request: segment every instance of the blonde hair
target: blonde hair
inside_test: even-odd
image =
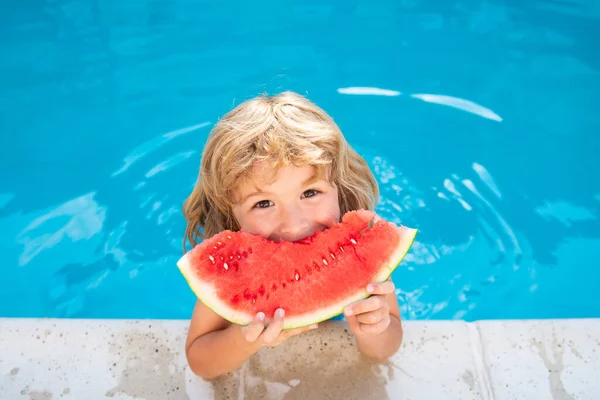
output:
[[[351,148],[337,125],[327,113],[301,95],[287,91],[274,96],[261,95],[240,104],[224,116],[213,128],[204,147],[198,178],[194,189],[183,205],[183,213],[187,223],[182,250],[186,252],[186,239],[194,247],[200,238],[208,238],[224,230],[239,231],[239,225],[233,214],[232,207],[235,203],[235,190],[244,179],[252,179],[252,167],[257,161],[265,162],[275,169],[284,166],[315,166],[318,178],[324,178],[338,187],[341,216],[350,210],[365,209],[373,210],[378,200],[379,192],[377,183],[368,165],[363,158]]]

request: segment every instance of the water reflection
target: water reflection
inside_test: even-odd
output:
[[[491,110],[472,101],[451,96],[432,94],[412,94],[411,96],[426,102],[448,106],[480,116],[495,121],[501,122],[502,118],[497,114]]]
[[[575,222],[596,220],[597,216],[593,214],[593,212],[583,207],[576,206],[564,201],[559,201],[555,202],[548,202],[535,208],[535,212],[547,220],[555,219],[570,229]]]
[[[127,252],[123,248],[119,247],[121,241],[126,232],[126,228],[128,224],[128,221],[124,221],[115,228],[115,229],[108,233],[107,237],[106,237],[103,250],[105,255],[111,255],[116,262],[120,265],[125,265],[128,261],[127,256]]]
[[[410,97],[421,100],[425,102],[448,106],[457,109],[480,116],[484,118],[496,121],[501,122],[502,118],[497,114],[488,108],[469,100],[447,95],[431,94],[410,94]],[[337,89],[338,93],[348,95],[369,95],[393,97],[403,95],[398,91],[373,87],[346,87]]]
[[[98,190],[50,207],[43,211],[24,215],[12,214],[0,220],[0,233],[10,236],[13,229],[20,252],[15,257],[23,270],[36,271],[36,278],[19,294],[31,298],[32,302],[22,302],[22,310],[10,309],[18,315],[71,317],[88,316],[105,316],[108,309],[113,316],[153,315],[157,310],[169,308],[155,297],[147,298],[147,294],[160,289],[153,280],[159,279],[165,285],[185,287],[185,283],[172,268],[180,254],[182,233],[184,228],[181,216],[181,203],[190,190],[194,175],[198,165],[198,145],[205,139],[209,123],[205,122],[168,132],[143,143],[127,154],[122,167],[102,181],[95,181]],[[171,297],[173,312],[183,317],[193,303],[189,290],[182,290]],[[121,305],[113,295],[122,289],[147,302],[146,308],[130,298]],[[10,270],[6,282],[16,281],[19,288],[27,273]],[[15,199],[12,194],[0,195],[3,207]],[[146,283],[146,288],[132,284],[132,280]],[[172,140],[194,132],[186,140]],[[134,163],[139,164],[141,168],[129,169]],[[124,282],[128,288],[118,289]]]
[[[392,97],[401,95],[401,92],[393,90],[379,88],[373,87],[347,87],[345,88],[339,88],[338,91],[340,94],[359,95],[370,95],[387,96]]]
[[[181,135],[192,132],[205,127],[209,125],[209,122],[204,122],[199,124],[168,132],[160,136],[146,142],[140,145],[130,152],[124,159],[124,163],[122,167],[111,174],[115,177],[126,171],[130,166],[141,158],[153,152],[171,140]],[[194,153],[182,153],[188,157]]]
[[[479,177],[500,200],[502,196],[494,180],[486,169],[481,165],[477,163],[473,163],[472,167],[478,175]]]
[[[525,257],[520,241],[510,225],[485,193],[477,188],[478,183],[489,190],[489,194],[499,199],[500,190],[488,170],[480,163],[473,163],[471,177],[463,178],[456,174],[444,179],[441,190],[436,186],[421,190],[389,161],[380,156],[371,156],[369,160],[381,186],[381,202],[377,211],[385,218],[398,223],[419,228],[420,232],[402,267],[393,274],[403,313],[409,319],[436,318],[468,318],[476,309],[483,296],[491,296],[509,285],[514,288],[522,285],[524,291],[529,289],[536,276],[529,253]],[[525,273],[519,272],[519,265],[527,265]],[[370,154],[370,150],[360,149],[363,153]],[[507,276],[519,274],[512,279]],[[492,285],[501,287],[492,290]]]
[[[99,205],[94,198],[96,194],[90,193],[69,201],[36,218],[25,227],[17,236],[17,241],[23,245],[24,249],[19,258],[19,265],[24,266],[45,250],[52,248],[62,242],[63,247],[66,243],[64,240],[68,238],[71,243],[83,240],[88,240],[102,231],[106,215],[106,208]]]
[[[176,154],[161,162],[148,171],[145,176],[146,178],[150,178],[159,173],[165,171],[178,164],[186,160],[196,153],[196,151],[186,151],[188,152],[183,152]]]

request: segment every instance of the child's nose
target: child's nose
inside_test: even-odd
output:
[[[310,229],[309,219],[307,218],[299,207],[291,207],[282,210],[280,217],[281,225],[281,238],[288,241],[294,241],[299,240],[311,234]]]

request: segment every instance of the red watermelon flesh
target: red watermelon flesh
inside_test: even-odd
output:
[[[342,313],[345,306],[369,296],[365,289],[369,283],[385,281],[402,260],[413,243],[417,230],[389,223],[382,219],[375,220],[376,214],[370,211],[359,210],[345,214],[341,222],[328,229],[296,242],[283,241],[275,242],[254,234],[243,232],[224,231],[204,241],[183,256],[177,264],[192,290],[205,305],[230,322],[243,325],[250,323],[258,312],[262,311],[270,318],[278,307],[285,309],[284,329],[306,326],[328,319]]]

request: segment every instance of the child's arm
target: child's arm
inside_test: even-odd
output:
[[[250,325],[242,326],[230,323],[205,306],[198,300],[191,319],[186,345],[186,354],[189,366],[195,374],[205,379],[212,379],[237,369],[251,356],[263,347],[268,346],[276,346],[290,337],[315,328],[314,326],[282,331],[284,315],[276,315],[265,330],[265,317],[263,313],[259,313]]]
[[[380,284],[373,284],[373,295],[367,299],[353,304],[346,308],[346,318],[351,329],[355,334],[359,351],[369,357],[378,360],[385,360],[398,350],[402,342],[403,332],[398,301],[394,291],[394,285],[391,280]],[[349,309],[352,313],[348,314]]]
[[[252,343],[245,340],[240,328],[224,319],[205,306],[201,302],[197,301],[190,323],[186,344],[186,355],[191,370],[197,375],[206,379],[211,379],[235,369],[242,365],[245,360],[260,349],[259,343]]]

